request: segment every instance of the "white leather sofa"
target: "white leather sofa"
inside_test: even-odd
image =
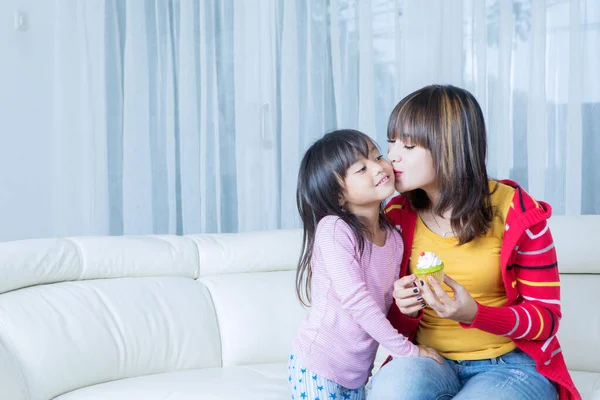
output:
[[[299,254],[301,233],[296,230],[214,235],[117,237],[79,237],[60,239],[42,239],[0,243],[0,400],[88,399],[143,400],[218,399],[289,399],[286,365],[291,340],[304,313],[295,296],[294,285],[295,266]],[[551,223],[557,246],[562,277],[563,318],[559,335],[569,368],[585,399],[600,399],[600,216],[554,217]],[[379,361],[386,354],[380,350]]]

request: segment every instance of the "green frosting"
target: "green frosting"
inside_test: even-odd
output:
[[[415,274],[428,274],[438,272],[442,270],[443,270],[444,266],[443,262],[442,264],[435,266],[427,268],[422,269],[418,268],[417,267],[414,271]]]

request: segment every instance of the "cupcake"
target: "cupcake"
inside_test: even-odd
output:
[[[429,276],[431,276],[437,280],[441,285],[444,280],[444,264],[436,254],[432,252],[422,252],[419,257],[415,268],[413,272],[420,279],[424,280]]]

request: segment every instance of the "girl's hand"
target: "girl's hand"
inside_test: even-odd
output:
[[[471,325],[477,314],[478,308],[477,303],[464,287],[447,275],[445,275],[444,282],[454,291],[454,298],[450,297],[433,277],[428,277],[428,281],[431,286],[427,285],[420,286],[422,290],[423,296],[428,305],[442,318],[447,318],[464,324]]]
[[[394,290],[393,294],[396,303],[402,313],[410,317],[415,318],[420,310],[425,306],[421,292],[421,288],[416,284],[416,276],[413,274],[401,278],[394,283]]]
[[[430,358],[434,360],[440,364],[444,364],[444,360],[435,349],[429,347],[424,345],[416,345],[419,349],[419,357]]]

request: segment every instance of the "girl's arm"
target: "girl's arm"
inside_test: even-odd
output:
[[[399,334],[390,323],[367,289],[363,276],[365,272],[355,257],[356,250],[352,232],[349,226],[337,217],[325,217],[319,222],[315,239],[315,247],[321,264],[313,267],[323,268],[325,273],[331,281],[331,288],[339,298],[343,309],[375,340],[383,346],[395,357],[418,356],[419,352],[418,348],[405,337]],[[313,273],[317,274],[317,270],[313,269]]]

